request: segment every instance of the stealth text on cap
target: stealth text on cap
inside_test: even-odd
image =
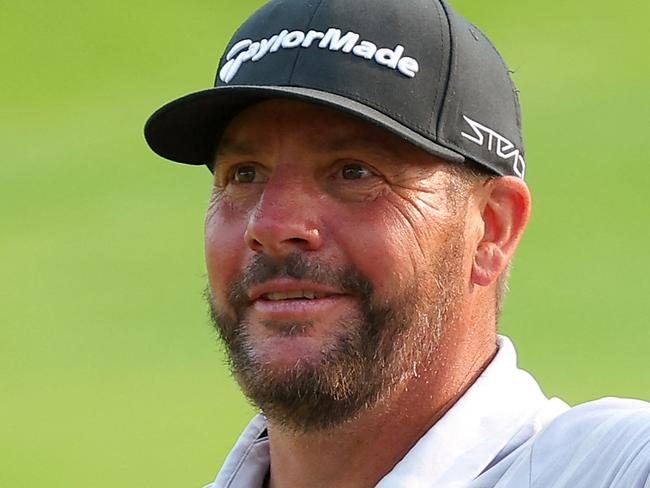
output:
[[[473,135],[461,131],[461,135],[465,138],[480,146],[485,147],[490,151],[496,153],[499,158],[506,160],[511,160],[514,173],[522,179],[525,178],[526,164],[521,152],[511,141],[492,129],[473,120],[463,114],[463,118],[472,129]]]
[[[338,51],[369,60],[373,60],[378,64],[396,71],[409,78],[414,78],[419,70],[419,64],[416,59],[404,56],[405,50],[404,46],[398,45],[393,49],[389,48],[380,48],[375,44],[369,41],[361,39],[359,34],[352,32],[347,32],[344,36],[340,29],[330,28],[325,32],[311,30],[307,33],[297,30],[290,32],[286,29],[268,39],[263,39],[256,41],[249,39],[242,40],[234,44],[226,56],[226,61],[219,73],[219,78],[225,83],[230,83],[239,71],[242,65],[250,61],[255,62],[260,60],[270,53],[276,53],[279,49],[310,48],[316,41],[318,48],[338,52]]]

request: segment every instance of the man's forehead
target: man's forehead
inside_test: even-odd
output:
[[[219,142],[216,156],[256,154],[268,149],[268,140],[284,137],[298,138],[311,151],[324,153],[331,152],[362,151],[382,154],[390,157],[397,158],[409,152],[418,152],[431,158],[428,154],[384,129],[358,118],[328,107],[306,102],[282,99],[273,99],[257,103],[243,110],[231,120]]]

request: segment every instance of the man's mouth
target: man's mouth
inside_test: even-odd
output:
[[[279,292],[271,292],[263,294],[261,298],[272,301],[288,300],[303,299],[311,300],[325,298],[334,294],[324,292],[308,290],[295,290],[297,291]]]
[[[280,278],[251,287],[248,291],[249,302],[251,313],[268,320],[312,320],[329,317],[336,313],[345,302],[340,301],[349,296],[341,290],[324,284],[294,279]]]
[[[247,295],[252,302],[259,300],[268,301],[299,300],[314,300],[333,297],[341,294],[341,291],[335,288],[317,283],[284,278],[280,278],[257,285],[249,289]]]

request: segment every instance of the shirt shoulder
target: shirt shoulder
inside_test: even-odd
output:
[[[489,485],[498,488],[518,487],[539,488],[650,488],[650,404],[639,400],[604,398],[574,407],[558,416],[544,429],[511,454],[507,469],[499,473],[497,481],[486,472],[485,480],[492,479]],[[488,486],[481,484],[479,476],[477,486]]]
[[[650,404],[639,400],[605,398],[577,406],[559,416],[540,434],[531,447],[531,487],[572,486],[624,488],[645,487],[650,479]]]

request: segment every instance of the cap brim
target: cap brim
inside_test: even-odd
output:
[[[435,143],[375,109],[341,96],[309,88],[275,86],[271,87],[234,85],[216,87],[189,94],[168,103],[152,114],[145,126],[145,139],[154,152],[167,159],[181,163],[211,166],[217,143],[221,134],[233,116],[247,106],[266,99],[281,98],[300,100],[331,107],[385,129],[433,155],[450,162],[461,163],[466,159],[458,153]]]

